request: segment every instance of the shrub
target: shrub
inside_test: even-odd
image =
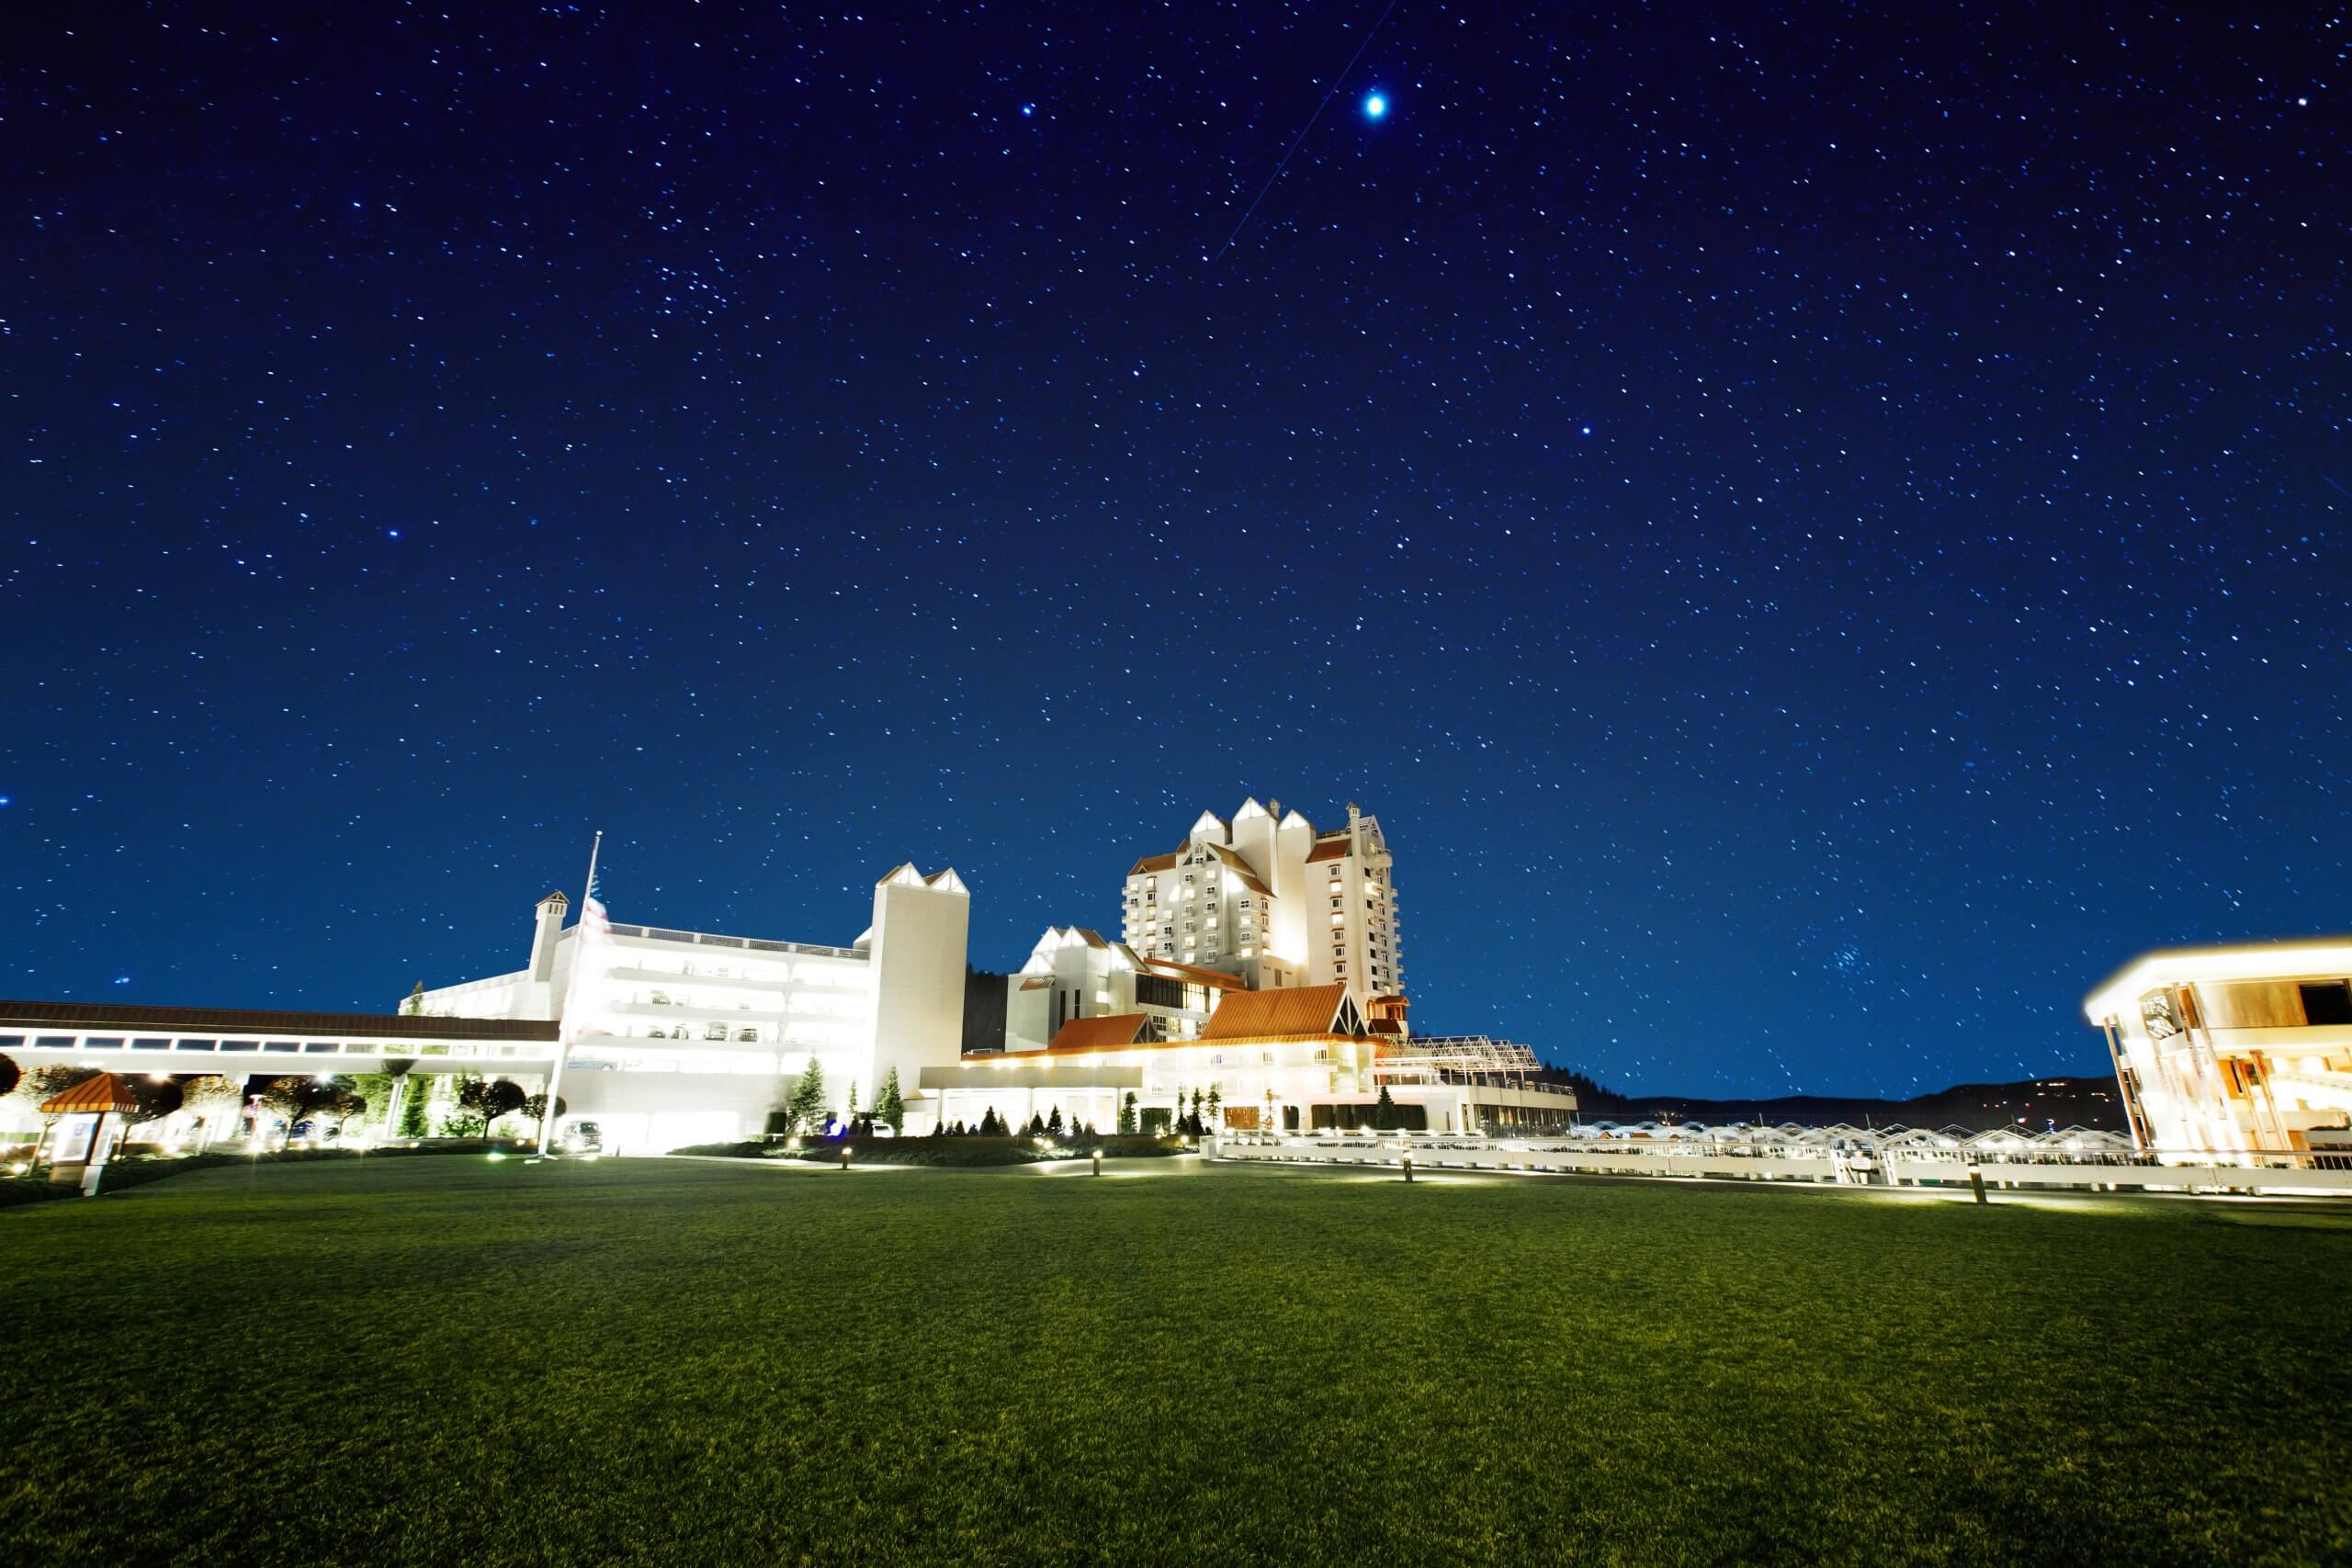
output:
[[[713,1157],[764,1157],[785,1153],[784,1145],[757,1139],[686,1145],[668,1151],[673,1155]]]

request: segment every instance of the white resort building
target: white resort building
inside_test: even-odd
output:
[[[1090,929],[1054,927],[1046,931],[1019,972],[1009,976],[1003,1051],[1015,1052],[1046,1047],[1071,1021],[1108,1015],[1142,1014],[1144,1034],[1158,1041],[1197,1038],[1224,995],[1250,988],[1235,975],[1176,962],[1145,959],[1125,942],[1112,942]]]
[[[565,1020],[571,1043],[560,1091],[572,1119],[596,1122],[606,1141],[629,1150],[727,1141],[760,1134],[810,1059],[820,1066],[833,1111],[869,1108],[892,1068],[909,1090],[922,1068],[959,1059],[970,897],[952,868],[926,877],[904,864],[875,885],[872,925],[845,946],[615,923],[587,938],[591,966],[572,980],[582,926],[561,924],[569,902],[560,891],[539,901],[528,964],[521,970],[424,992],[417,1008],[425,1014],[476,1018]]]
[[[560,891],[538,901],[522,967],[413,994],[397,1017],[0,1002],[0,1050],[28,1066],[74,1066],[243,1081],[249,1095],[277,1077],[392,1074],[392,1095],[448,1107],[463,1077],[505,1077],[531,1094],[557,1080],[568,1123],[594,1122],[607,1149],[641,1154],[757,1136],[769,1129],[813,1060],[834,1116],[874,1108],[885,1080],[896,1074],[910,1135],[953,1124],[1051,1115],[1113,1132],[1131,1101],[1139,1124],[1167,1126],[1197,1109],[1214,1130],[1306,1129],[1386,1121],[1437,1132],[1565,1129],[1577,1104],[1565,1087],[1541,1082],[1531,1049],[1482,1037],[1417,1038],[1399,986],[1392,855],[1375,820],[1350,806],[1346,829],[1319,832],[1304,816],[1246,801],[1230,822],[1204,813],[1177,852],[1138,862],[1124,886],[1126,941],[1081,927],[1050,928],[1006,985],[1004,1033],[965,1048],[970,895],[956,873],[900,866],[874,886],[871,926],[846,943],[822,943],[595,920],[565,924],[571,904]]]
[[[2352,937],[2316,942],[2160,950],[2136,959],[2085,999],[2086,1016],[2105,1032],[2136,1144],[2165,1159],[2200,1162],[2346,1148],[2352,1111]]]
[[[1230,821],[1204,811],[1175,851],[1136,860],[1123,886],[1125,943],[1137,953],[1235,974],[1255,990],[1344,982],[1364,995],[1400,993],[1403,984],[1392,858],[1377,822],[1349,804],[1346,828],[1319,832],[1303,814],[1246,800]]]

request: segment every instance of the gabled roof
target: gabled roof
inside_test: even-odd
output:
[[[1345,836],[1335,839],[1318,840],[1305,858],[1311,863],[1346,858],[1350,852],[1350,841]]]
[[[1202,1041],[1280,1039],[1283,1037],[1340,1035],[1352,1038],[1358,1030],[1339,1028],[1343,1014],[1355,1015],[1355,1009],[1345,983],[1335,983],[1317,987],[1226,992],[1202,1032]]]
[[[1147,1021],[1147,1014],[1134,1013],[1098,1016],[1072,1020],[1063,1025],[1048,1043],[1047,1050],[1102,1049],[1135,1044]]]
[[[1135,863],[1128,874],[1130,877],[1172,869],[1177,863],[1178,855],[1175,852],[1165,854],[1143,857]]]
[[[57,1094],[43,1103],[39,1110],[45,1114],[82,1113],[136,1111],[137,1101],[113,1073],[100,1072],[95,1076]]]
[[[1227,846],[1212,844],[1210,848],[1216,858],[1238,876],[1244,886],[1260,894],[1271,896],[1271,891],[1261,880],[1246,858]]]
[[[904,863],[878,881],[875,886],[903,886],[927,888],[968,897],[968,890],[951,866],[927,877],[911,863]]]

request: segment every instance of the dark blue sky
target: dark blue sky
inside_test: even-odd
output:
[[[2346,15],[2121,10],[2073,21],[2044,8],[1469,7],[1403,0],[1223,255],[1216,252],[1382,11],[1379,4],[876,9],[861,17],[690,8],[25,7],[0,27],[6,262],[0,649],[0,989],[27,997],[355,1008],[521,962],[532,899],[578,880],[599,825],[616,919],[846,942],[892,863],[955,864],[973,887],[975,961],[1012,966],[1048,921],[1113,926],[1126,864],[1253,794],[1332,824],[1357,799],[1390,834],[1417,1023],[1508,1033],[1616,1084],[1657,1091],[1906,1090],[2105,1064],[2078,997],[2147,945],[2346,927],[2348,736]]]

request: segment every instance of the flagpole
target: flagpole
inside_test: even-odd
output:
[[[553,1126],[557,1117],[560,1080],[571,1041],[571,1014],[582,971],[587,960],[589,910],[594,897],[596,866],[601,847],[602,830],[595,830],[582,896],[580,919],[575,931],[575,948],[568,977],[565,998],[559,1014],[559,1029],[555,1057],[545,1094],[539,1131],[537,1157],[548,1158]]]

